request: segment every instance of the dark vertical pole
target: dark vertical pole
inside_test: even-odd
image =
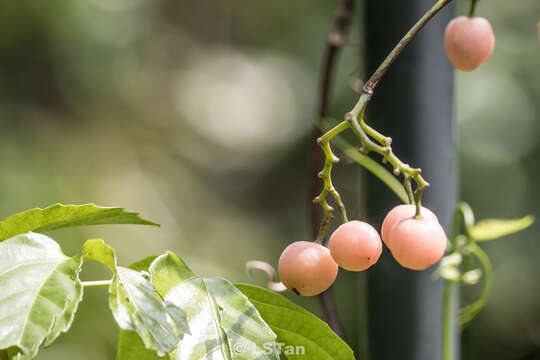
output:
[[[415,167],[421,167],[425,178],[432,185],[425,191],[423,203],[437,214],[444,227],[448,229],[455,202],[456,190],[456,177],[454,124],[452,120],[453,98],[453,72],[444,52],[443,43],[443,32],[454,11],[451,4],[435,16],[417,36],[384,77],[367,109],[367,122],[394,139],[392,146],[400,158]],[[442,332],[442,281],[432,279],[432,269],[420,272],[404,269],[395,262],[386,249],[379,262],[368,274],[368,338],[370,360],[441,360]],[[367,73],[371,74],[401,37],[433,4],[433,0],[382,1],[367,0],[365,10]],[[400,201],[375,178],[367,175],[367,206],[368,216],[373,223],[380,225],[384,215]]]

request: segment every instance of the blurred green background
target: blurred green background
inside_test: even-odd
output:
[[[320,59],[337,2],[289,1],[88,0],[14,1],[0,1],[0,137],[1,187],[0,218],[28,208],[60,202],[123,206],[163,225],[159,228],[120,226],[58,231],[52,235],[61,242],[67,254],[76,254],[87,237],[102,237],[116,248],[122,265],[169,249],[179,253],[198,274],[223,276],[235,281],[264,283],[264,277],[247,277],[243,264],[252,258],[276,264],[282,248],[292,241],[308,239],[308,168],[310,136]],[[461,198],[471,204],[479,218],[539,215],[540,135],[540,52],[535,26],[540,16],[539,0],[481,0],[477,13],[490,19],[497,35],[496,49],[490,62],[473,73],[457,74],[456,106],[460,132],[460,174]],[[489,304],[463,335],[463,359],[540,359],[540,245],[536,226],[522,233],[484,246],[494,261],[495,285]],[[106,303],[106,289],[88,289],[71,331],[39,354],[39,359],[114,359],[117,333]],[[352,346],[362,358],[365,341],[363,283],[365,275],[341,272],[336,287],[337,300]],[[343,52],[331,113],[340,118],[357,97],[348,84],[362,66],[362,1],[357,4],[350,45]],[[356,166],[343,161],[335,181],[347,193],[360,189]],[[111,276],[99,264],[88,263],[82,275],[86,281]],[[353,218],[362,215],[361,194],[345,197]],[[318,313],[318,300],[293,298]],[[475,295],[474,289],[463,289],[464,301]],[[459,0],[461,14],[469,3]]]

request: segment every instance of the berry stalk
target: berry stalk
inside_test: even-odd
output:
[[[412,177],[415,181],[419,189],[423,189],[429,186],[429,184],[421,175],[421,168],[413,168],[408,164],[405,163],[398,158],[393,151],[389,140],[383,145],[377,144],[371,140],[360,124],[363,120],[363,112],[357,116],[361,119],[359,121],[357,117],[348,117],[350,125],[353,131],[362,145],[362,149],[365,155],[372,151],[382,156],[384,160],[392,165],[394,169],[393,174],[397,176],[401,174]],[[391,138],[385,137],[386,140]]]
[[[471,0],[471,4],[468,16],[470,17],[474,17],[475,13],[476,6],[477,4],[477,0]]]
[[[408,44],[409,44],[419,31],[424,27],[427,22],[443,8],[453,0],[439,0],[422,16],[394,47],[385,59],[363,87],[363,92],[366,94],[372,95],[376,86],[382,77]],[[357,104],[361,109],[365,108],[360,99]],[[362,111],[358,111],[359,114]]]
[[[338,192],[332,183],[331,172],[333,164],[339,162],[339,158],[333,154],[330,144],[330,140],[350,126],[348,122],[342,122],[318,139],[317,140],[325,156],[325,163],[323,169],[318,175],[319,178],[323,179],[323,189],[321,192],[313,201],[320,204],[324,212],[324,217],[321,223],[318,234],[315,240],[317,243],[322,244],[326,232],[333,218],[333,207],[330,206],[327,200],[329,194],[333,197],[341,216],[342,222],[346,222],[348,221],[345,207]]]
[[[408,177],[413,178],[417,186],[413,197],[417,208],[416,216],[420,216],[421,200],[422,192],[430,185],[421,175],[421,169],[413,168],[409,165],[402,162],[393,152],[391,146],[391,138],[385,136],[367,125],[364,120],[363,116],[367,105],[374,93],[376,85],[401,53],[428,21],[452,0],[439,0],[422,16],[395,46],[378,68],[364,85],[362,94],[352,110],[345,115],[345,120],[319,138],[318,142],[323,151],[325,157],[323,170],[319,173],[324,182],[323,191],[313,200],[322,206],[325,214],[315,241],[321,243],[328,227],[333,217],[332,213],[333,209],[327,202],[327,195],[332,195],[340,211],[343,222],[347,219],[344,205],[333,185],[331,179],[332,164],[340,160],[333,154],[329,143],[332,138],[342,131],[350,127],[360,141],[364,153],[375,152],[383,157],[383,162],[389,162],[394,168],[395,176],[402,174],[405,178],[404,188],[409,196],[413,189],[407,181]]]

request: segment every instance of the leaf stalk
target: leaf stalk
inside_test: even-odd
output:
[[[112,284],[112,280],[102,280],[98,281],[82,281],[81,284],[84,287],[92,287],[109,286]]]

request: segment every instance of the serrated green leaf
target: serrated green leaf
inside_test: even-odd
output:
[[[82,254],[71,258],[64,255],[59,246],[55,241],[43,235],[34,233],[28,233],[10,238],[0,244],[0,350],[17,347],[21,354],[21,358],[30,359],[34,357],[42,343],[46,346],[50,344],[62,333],[68,330],[72,322],[78,305],[82,298],[83,290],[79,278],[79,274],[82,263]]]
[[[241,292],[225,279],[217,278],[201,278],[192,273],[185,263],[173,253],[169,252],[157,258],[150,267],[152,282],[160,294],[167,300],[175,304],[186,312],[191,335],[186,335],[179,343],[176,351],[170,357],[176,360],[225,359],[256,359],[261,360],[270,359],[275,360],[279,359],[275,342],[276,336],[262,319],[257,310]]]
[[[31,231],[38,232],[43,232],[68,227],[88,225],[121,224],[134,224],[160,226],[157,224],[141,218],[138,213],[125,211],[123,208],[107,207],[101,207],[93,204],[79,205],[70,205],[56,204],[44,209],[38,208],[31,209],[11,216],[6,218],[0,222],[0,241],[7,239],[16,235]]]
[[[519,219],[487,219],[479,222],[469,229],[469,233],[476,241],[484,241],[496,239],[510,234],[518,232],[532,225],[534,221],[534,216],[529,215]]]
[[[90,239],[85,242],[82,249],[84,256],[85,260],[91,259],[102,263],[109,267],[110,271],[116,272],[116,254],[113,248],[107,244],[101,239]]]
[[[304,309],[296,305],[277,293],[260,287],[244,284],[236,284],[237,289],[244,293],[257,309],[262,317],[277,335],[277,342],[285,345],[282,349],[289,360],[305,360],[309,359],[326,360],[354,360],[354,354],[351,348],[329,328],[326,323]],[[286,347],[294,351],[287,353]],[[304,349],[303,355],[299,349]]]
[[[160,355],[174,350],[183,335],[182,331],[189,328],[184,318],[184,324],[177,326],[182,320],[177,313],[184,311],[177,308],[175,313],[171,314],[170,304],[164,302],[156,296],[155,289],[143,273],[124,267],[117,266],[110,289],[109,305],[120,328],[124,330],[135,331],[141,338],[146,348],[157,351]]]

